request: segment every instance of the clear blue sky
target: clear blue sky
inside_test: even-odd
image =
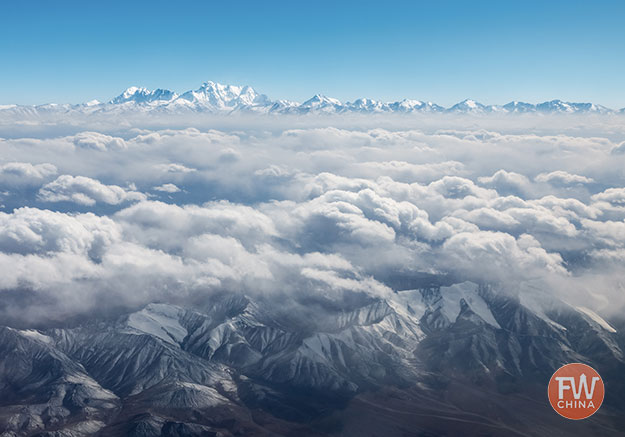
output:
[[[206,79],[233,84],[249,84],[273,98],[303,100],[319,92],[347,101],[362,96],[388,100],[406,97],[428,99],[447,106],[468,97],[487,103],[505,103],[511,100],[542,101],[555,98],[577,101],[591,101],[616,108],[625,107],[625,1],[526,0],[520,1],[389,1],[235,1],[122,1],[4,0],[0,2],[0,103],[80,102],[94,98],[106,101],[132,85],[169,88],[178,92],[199,87]]]

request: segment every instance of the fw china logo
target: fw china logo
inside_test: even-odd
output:
[[[588,418],[597,411],[603,402],[604,394],[604,384],[599,374],[591,367],[587,365],[579,363],[574,363],[565,365],[557,370],[550,379],[548,387],[548,396],[551,405],[557,413],[568,419],[577,420]]]

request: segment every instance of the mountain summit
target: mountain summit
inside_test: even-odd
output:
[[[181,94],[179,99],[173,103],[178,104],[199,110],[216,111],[228,111],[247,108],[251,109],[257,107],[266,107],[273,104],[267,96],[257,93],[251,86],[242,86],[224,85],[211,81],[207,81],[199,89]]]

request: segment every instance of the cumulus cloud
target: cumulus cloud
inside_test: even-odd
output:
[[[625,188],[621,187],[616,188],[609,188],[602,192],[593,195],[592,199],[596,201],[601,201],[606,202],[617,205],[625,205]]]
[[[91,149],[102,151],[106,151],[110,149],[125,149],[127,146],[125,142],[122,138],[115,137],[96,132],[82,132],[75,135],[72,140],[76,147]]]
[[[104,247],[119,239],[121,235],[119,226],[108,217],[100,217],[91,213],[72,215],[40,209],[24,207],[16,210],[12,214],[0,213],[0,250],[4,253],[35,254],[48,254],[56,252],[65,252],[88,255],[92,253],[101,253]]]
[[[82,176],[61,175],[55,180],[45,185],[39,190],[38,199],[45,202],[72,202],[83,205],[91,206],[99,202],[111,205],[116,205],[126,201],[137,201],[147,198],[144,194],[114,185],[105,185],[94,179]]]
[[[552,184],[568,185],[581,184],[586,184],[593,183],[594,179],[583,176],[569,173],[565,171],[557,170],[559,171],[555,171],[547,173],[542,173],[536,176],[535,180],[538,182],[544,182]]]
[[[175,184],[169,183],[165,183],[167,184],[161,184],[163,185],[153,187],[153,190],[162,192],[167,193],[176,193],[182,191]]]
[[[462,174],[464,167],[462,163],[455,161],[449,161],[443,162],[418,164],[393,160],[395,161],[369,162],[358,163],[353,165],[354,172],[361,176],[376,178],[382,176],[388,176],[395,180],[403,182],[432,182],[445,176]]]
[[[521,174],[513,172],[510,172],[500,169],[491,176],[484,176],[478,177],[479,183],[487,187],[493,188],[500,193],[506,193],[521,194],[526,193],[531,184],[530,180],[525,176]]]
[[[57,167],[49,163],[37,164],[33,164],[26,162],[10,162],[0,166],[0,184],[10,186],[35,186],[40,184],[57,173]]]
[[[535,273],[539,272],[544,274],[553,273],[566,273],[561,256],[544,250],[536,239],[530,235],[524,234],[517,239],[510,235],[502,232],[479,231],[471,233],[458,233],[449,238],[443,245],[441,249],[441,263],[450,263],[466,277],[476,280],[482,279],[485,271],[490,279],[491,278],[501,281],[517,281],[529,271]],[[481,266],[477,270],[476,266]]]
[[[167,164],[159,164],[154,167],[166,173],[188,173],[196,171],[196,169],[190,168],[182,164],[172,163]]]

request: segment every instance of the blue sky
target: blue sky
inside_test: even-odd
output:
[[[180,91],[197,88],[206,80],[251,85],[271,97],[303,100],[319,92],[347,101],[363,96],[386,100],[408,97],[430,100],[447,106],[470,96],[484,103],[505,103],[511,100],[541,101],[557,98],[576,101],[590,101],[617,108],[625,106],[624,74],[625,70],[625,1],[613,1],[502,1],[304,1],[83,1],[8,0],[0,3],[0,103],[80,102],[94,98],[106,101],[132,85],[167,88]]]

